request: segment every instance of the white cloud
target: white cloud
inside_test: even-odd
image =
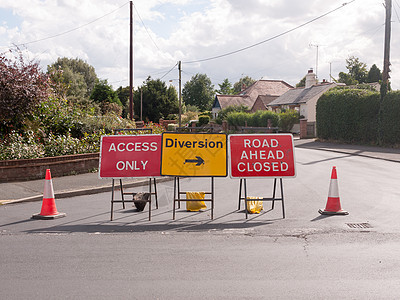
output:
[[[139,85],[150,75],[155,78],[162,76],[180,60],[184,62],[211,57],[237,50],[267,39],[294,28],[342,5],[342,1],[307,0],[303,1],[281,0],[201,0],[137,0],[133,3],[147,27],[147,32],[136,14],[135,19],[135,86]],[[384,9],[381,2],[373,0],[358,0],[314,22],[282,36],[245,51],[222,58],[194,64],[183,64],[183,80],[187,80],[196,73],[206,73],[217,86],[225,77],[234,83],[244,74],[256,78],[282,79],[294,85],[302,78],[310,67],[316,67],[316,57],[318,44],[318,74],[320,79],[329,79],[330,66],[334,77],[341,71],[345,71],[346,58],[354,54],[369,66],[375,63],[382,71],[383,57]],[[59,57],[78,57],[86,60],[94,66],[99,77],[108,80],[116,86],[128,84],[129,46],[129,6],[127,1],[63,0],[3,0],[0,4],[0,12],[15,15],[7,17],[0,28],[0,44],[4,46],[26,43],[62,33],[95,20],[123,6],[121,9],[77,30],[60,36],[26,45],[30,58],[37,57],[45,68]],[[399,43],[395,37],[399,30],[399,22],[393,13],[391,67],[392,87],[400,89],[400,58],[397,50]],[[176,69],[162,79],[166,81],[178,78]],[[14,17],[16,21],[11,25],[6,20]]]

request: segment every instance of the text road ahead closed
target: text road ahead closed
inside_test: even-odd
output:
[[[293,143],[293,138],[291,134],[264,134],[252,135],[229,135],[231,177],[237,177],[241,178],[252,177],[292,177],[296,176]]]

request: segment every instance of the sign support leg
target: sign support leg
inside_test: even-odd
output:
[[[214,177],[211,177],[211,191],[209,192],[205,192],[205,194],[210,195],[211,195],[211,198],[207,199],[181,199],[181,194],[186,194],[186,192],[182,192],[180,189],[180,178],[178,177],[174,177],[174,189],[173,210],[173,220],[175,220],[176,210],[176,202],[178,202],[178,210],[180,207],[180,202],[183,201],[207,201],[211,202],[211,219],[213,219],[214,215],[213,210],[214,212],[214,199],[215,195],[214,190],[215,190],[214,185]]]
[[[118,180],[120,181],[120,188],[122,201],[123,207],[124,210],[125,208],[125,202],[123,188],[122,179]]]
[[[112,187],[111,202],[111,215],[110,219],[112,222],[113,218],[113,211],[114,195],[114,187],[115,187],[114,183],[114,179],[112,179]]]
[[[280,179],[281,195],[282,207],[283,219],[285,219],[285,213],[284,200],[283,185],[283,181],[281,177]]]
[[[214,177],[211,177],[211,219],[213,220],[214,203]]]
[[[277,197],[277,178],[274,178],[273,193],[272,198],[262,198],[257,200],[260,201],[272,201],[272,205],[271,210],[275,209],[274,208],[275,201],[281,201],[282,203],[282,211],[283,219],[285,219],[285,214],[284,197],[283,186],[283,182],[282,178],[279,178],[280,186],[280,197]],[[247,182],[245,178],[241,179],[240,178],[239,193],[239,203],[238,210],[240,210],[241,200],[244,200],[245,205],[245,209],[246,219],[248,219],[247,202],[248,201],[252,201],[252,199],[247,199]],[[243,191],[244,192],[244,196],[242,198],[242,196]]]

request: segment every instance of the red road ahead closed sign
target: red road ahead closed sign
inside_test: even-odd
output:
[[[230,161],[230,169],[231,177],[245,178],[260,177],[296,177],[293,140],[292,134],[259,134],[243,135],[239,135],[229,135]]]
[[[102,136],[101,143],[99,170],[99,178],[116,178],[139,177],[155,177],[160,176],[161,148],[161,135],[138,135],[134,136],[130,135],[121,135],[117,136]]]

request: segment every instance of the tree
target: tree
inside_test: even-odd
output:
[[[300,81],[300,82],[296,84],[296,88],[303,87],[305,87],[306,77],[305,75]]]
[[[64,57],[62,58],[58,58],[56,62],[48,66],[48,73],[50,74],[56,70],[63,70],[63,79],[64,83],[68,85],[67,96],[82,97],[89,97],[93,91],[94,87],[98,80],[94,67],[90,65],[86,62],[78,58],[72,59]]]
[[[354,56],[350,56],[346,61],[347,64],[346,67],[348,69],[348,73],[340,72],[339,75],[339,82],[344,83],[348,85],[351,85],[365,83],[367,79],[367,67],[365,63],[361,62],[358,58]]]
[[[122,112],[122,104],[118,97],[116,92],[112,89],[111,85],[108,84],[107,80],[100,80],[94,87],[94,88],[90,97],[90,99],[100,104],[103,114],[111,110],[117,112],[119,112],[118,108],[113,105],[109,105],[111,104],[115,104],[121,107],[120,111]]]
[[[373,64],[370,69],[368,73],[366,82],[368,83],[379,82],[381,79],[382,81],[382,74],[380,70],[376,65],[377,64]]]
[[[238,94],[239,93],[244,89],[248,87],[256,81],[257,80],[255,80],[248,76],[246,76],[241,78],[240,77],[239,81],[234,84],[234,94]]]
[[[348,69],[349,73],[354,79],[358,81],[358,83],[364,83],[366,82],[367,74],[367,68],[366,64],[362,62],[357,58],[353,56],[350,56],[346,61],[347,64],[346,68]]]
[[[339,73],[339,78],[338,82],[343,83],[347,85],[354,85],[358,84],[358,81],[353,78],[350,74],[342,72]]]
[[[178,97],[176,90],[173,86],[167,88],[166,83],[158,79],[154,80],[149,76],[140,88],[134,92],[133,98],[134,102],[134,109],[135,115],[140,115],[141,95],[140,89],[142,90],[143,98],[142,105],[143,119],[158,123],[160,118],[165,118],[169,115],[178,113],[179,110]]]
[[[0,54],[0,132],[4,134],[8,133],[12,130],[17,130],[22,128],[25,120],[31,113],[35,106],[48,97],[49,88],[48,77],[40,70],[39,63],[34,61],[25,62],[24,58],[18,49],[18,54],[12,59],[6,58],[5,55]]]
[[[228,95],[233,94],[233,89],[232,85],[229,81],[227,77],[221,84],[217,84],[219,85],[219,90],[216,90],[217,93],[223,95]]]
[[[183,100],[186,105],[194,105],[199,108],[200,111],[205,111],[211,109],[212,104],[215,94],[214,87],[211,82],[210,78],[205,74],[201,74],[197,73],[196,75],[192,76],[191,80],[185,83],[184,87],[182,91],[182,96]]]
[[[126,118],[128,116],[129,110],[129,97],[130,95],[129,90],[129,86],[123,88],[121,85],[116,91],[118,97],[122,104],[123,108],[122,117]]]

